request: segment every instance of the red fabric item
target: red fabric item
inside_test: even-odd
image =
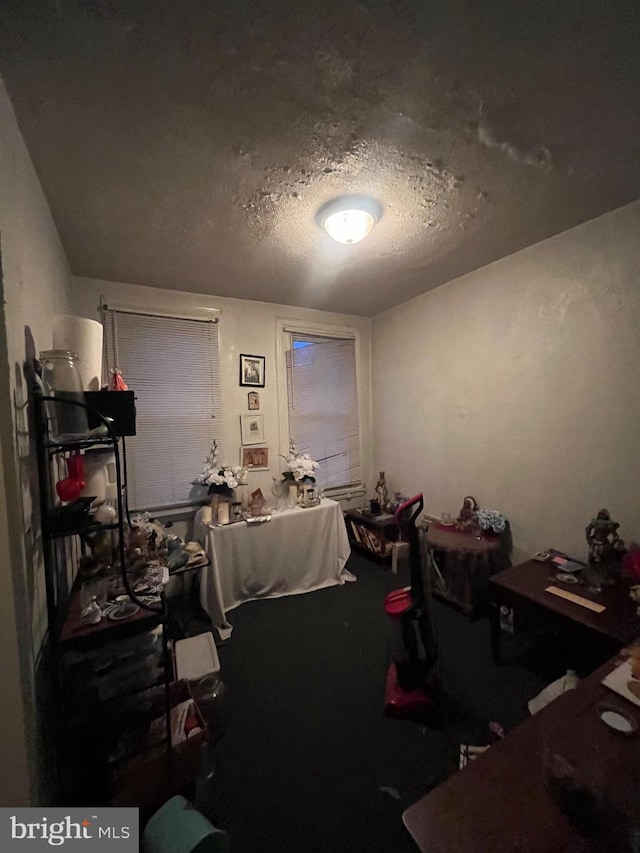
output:
[[[440,530],[459,533],[466,533],[469,531],[464,531],[457,528],[454,524],[446,525],[439,522],[436,522],[433,526]]]
[[[121,372],[118,368],[112,368],[111,391],[127,391],[128,387],[123,378]]]
[[[433,526],[437,529],[448,532],[461,534],[467,536],[472,536],[473,534],[471,530],[463,529],[458,528],[456,525],[445,525],[437,521]],[[483,538],[493,538],[497,536],[495,532],[487,530],[483,530],[482,534]]]
[[[639,548],[628,551],[623,557],[622,564],[624,574],[632,579],[635,583],[640,583],[640,548]]]

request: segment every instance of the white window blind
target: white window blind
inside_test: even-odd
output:
[[[330,489],[355,484],[361,482],[361,472],[355,339],[325,337],[289,332],[289,349],[286,354],[289,421],[289,436],[298,451],[308,453],[321,464],[315,476],[319,486]]]
[[[192,482],[201,472],[214,437],[221,447],[220,373],[217,322],[148,315],[104,308],[103,315],[105,330],[107,368],[119,367],[128,386],[136,395],[137,436],[126,439],[128,503],[133,510],[152,510],[190,504],[195,496],[201,497],[201,490],[193,487]]]

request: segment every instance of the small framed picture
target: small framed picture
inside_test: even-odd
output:
[[[265,357],[245,354],[240,354],[240,386],[246,386],[265,387]]]
[[[259,410],[260,407],[259,396],[258,392],[248,392],[248,409],[251,411]]]
[[[264,444],[264,430],[263,415],[240,415],[241,425],[241,442],[243,446],[247,445]]]
[[[240,463],[243,468],[247,468],[251,470],[269,470],[269,448],[265,446],[249,447],[242,447],[240,451],[241,458]]]

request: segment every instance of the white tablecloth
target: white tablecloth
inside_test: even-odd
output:
[[[258,524],[242,522],[216,527],[202,523],[200,510],[195,515],[194,536],[207,551],[212,564],[202,570],[200,585],[200,602],[224,640],[231,635],[232,626],[226,621],[225,613],[246,601],[303,593],[356,579],[345,567],[350,549],[342,512],[337,502],[324,498],[318,507],[292,509],[272,514],[270,521]]]

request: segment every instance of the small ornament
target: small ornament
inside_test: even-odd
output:
[[[97,597],[93,596],[89,604],[80,614],[81,621],[87,624],[97,624],[102,619],[102,611],[97,601]]]
[[[619,538],[617,531],[620,525],[612,520],[609,511],[603,507],[585,529],[586,539],[589,546],[589,561],[593,563],[603,562],[612,557],[615,552],[621,553],[624,549],[624,541]]]
[[[384,509],[387,503],[388,493],[385,478],[385,471],[380,471],[375,490],[380,509]]]
[[[478,510],[479,506],[475,498],[471,496],[466,496],[463,500],[463,504],[460,510],[457,522],[458,527],[465,530],[470,528],[473,523],[473,517]]]
[[[115,367],[111,369],[112,376],[110,390],[113,391],[127,391],[128,387],[123,378],[120,369]]]

